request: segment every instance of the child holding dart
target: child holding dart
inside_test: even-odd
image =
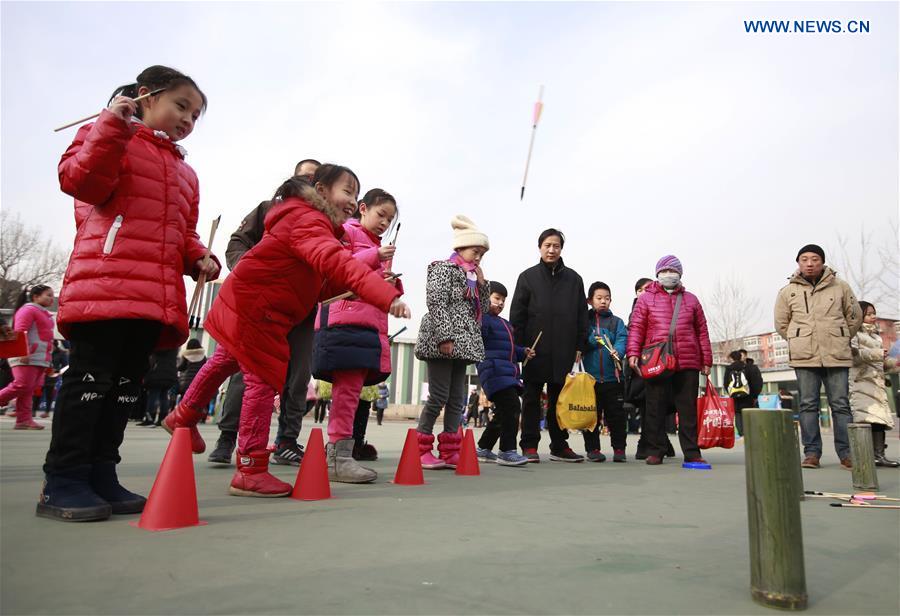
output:
[[[353,257],[337,238],[344,236],[343,224],[357,211],[358,178],[349,168],[328,163],[317,169],[311,186],[304,178],[293,177],[282,184],[274,195],[278,202],[265,219],[266,231],[261,241],[241,258],[218,294],[203,326],[219,344],[214,354],[201,369],[174,412],[162,423],[170,433],[179,427],[190,427],[193,452],[201,454],[205,446],[196,426],[222,382],[241,369],[245,384],[237,441],[237,469],[230,482],[229,493],[236,496],[263,497],[287,496],[293,487],[268,473],[269,454],[267,444],[275,394],[283,390],[290,356],[287,333],[307,317],[316,303],[350,289],[380,312],[408,319],[410,310],[399,298],[401,291],[362,261]],[[335,450],[332,443],[328,452],[334,462]],[[345,465],[353,460],[344,460],[342,448],[340,464]],[[353,410],[359,393],[354,394]]]
[[[598,418],[598,425],[593,431],[583,433],[588,461],[603,462],[607,458],[600,452],[600,420],[608,427],[612,442],[614,462],[624,463],[626,459],[625,449],[626,445],[627,424],[623,398],[624,390],[622,375],[623,366],[622,359],[626,352],[627,329],[622,319],[610,312],[611,292],[608,285],[598,281],[590,286],[588,296],[590,307],[588,314],[590,328],[587,341],[588,350],[584,356],[584,368],[596,379],[595,388]]]
[[[363,387],[383,382],[391,373],[390,344],[388,338],[388,314],[381,308],[356,297],[321,305],[317,318],[312,372],[314,377],[332,382],[332,405],[328,425],[329,442],[326,449],[330,481],[350,483],[370,483],[378,477],[375,471],[359,465],[352,456],[354,444],[354,421]],[[355,216],[343,225],[345,246],[359,263],[384,278],[394,275],[387,268],[397,250],[393,244],[382,246],[381,239],[391,226],[398,213],[395,197],[382,189],[376,188],[367,192],[359,203]],[[369,405],[362,405],[364,411],[358,436],[364,441]],[[396,279],[396,288],[402,293],[402,284]]]
[[[66,521],[103,520],[114,514],[140,513],[146,500],[120,486],[115,469],[127,422],[140,397],[141,380],[153,350],[178,348],[189,336],[183,276],[216,278],[220,269],[216,258],[203,262],[207,252],[196,232],[199,197],[197,177],[178,142],[189,136],[208,101],[193,79],[170,67],[152,66],[141,72],[134,83],[118,88],[96,121],[81,127],[60,161],[58,171],[61,190],[74,198],[76,237],[61,290],[57,320],[59,330],[71,343],[70,365],[62,379],[52,426],[52,436],[44,467],[45,476],[36,515]]]
[[[528,463],[528,458],[516,451],[516,439],[521,411],[520,397],[523,387],[519,363],[535,356],[533,349],[515,345],[512,325],[506,320],[499,316],[503,310],[508,294],[506,287],[499,282],[490,281],[490,312],[484,316],[481,327],[485,350],[485,358],[477,367],[480,382],[487,397],[495,406],[494,416],[488,423],[479,440],[476,452],[480,460],[504,466],[521,466]],[[492,450],[498,439],[500,452],[496,455]]]

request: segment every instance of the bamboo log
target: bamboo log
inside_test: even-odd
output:
[[[798,448],[791,411],[750,409],[744,409],[743,416],[745,435],[745,463],[751,574],[751,593],[754,601],[768,607],[795,610],[806,609],[808,600],[806,585],[800,507],[803,492]]]
[[[875,491],[879,490],[874,459],[874,452],[871,429],[871,425],[866,423],[849,423],[848,428],[848,436],[850,444],[852,467],[851,471],[853,488],[859,490],[870,490]]]

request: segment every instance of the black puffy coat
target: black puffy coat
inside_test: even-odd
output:
[[[182,353],[182,355],[177,364],[179,393],[184,394],[201,368],[207,361],[203,349],[188,349]]]
[[[167,389],[174,386],[178,383],[177,366],[178,349],[157,351],[150,356],[150,368],[144,378],[143,383],[146,388],[161,389]]]
[[[629,363],[625,360],[623,368],[624,396],[624,401],[635,406],[642,406],[645,401],[645,385],[639,371],[637,372],[632,369]],[[632,305],[631,312],[629,315],[629,326],[634,309],[638,298],[634,298]]]
[[[588,311],[583,281],[579,274],[565,266],[561,257],[553,268],[542,262],[522,272],[518,278],[510,309],[510,321],[514,328],[517,344],[526,347],[532,345],[539,332],[543,332],[536,349],[536,356],[523,368],[524,381],[562,384],[572,368],[577,350],[583,353],[587,350]]]
[[[748,377],[750,388],[750,396],[755,401],[762,391],[764,383],[760,370],[753,362],[748,361],[746,364],[746,373]]]

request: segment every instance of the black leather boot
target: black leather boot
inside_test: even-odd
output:
[[[874,457],[876,466],[895,468],[900,467],[900,462],[888,459],[885,455],[886,447],[886,432],[883,430],[873,430],[872,435],[874,450]]]

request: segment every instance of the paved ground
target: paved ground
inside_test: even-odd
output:
[[[314,502],[230,497],[226,492],[231,470],[211,467],[202,456],[195,459],[200,511],[208,526],[153,534],[130,526],[132,515],[92,524],[64,524],[33,516],[49,432],[12,432],[12,420],[0,419],[0,613],[9,614],[771,614],[750,600],[743,457],[743,449],[708,451],[713,471],[687,471],[671,460],[659,468],[638,463],[568,464],[546,462],[519,470],[483,464],[481,477],[458,477],[448,471],[426,471],[427,486],[403,487],[390,484],[408,424],[370,425],[370,439],[381,451],[378,483],[368,486],[333,485],[333,500]],[[900,610],[900,514],[896,511],[863,511],[829,507],[825,500],[802,502],[808,592],[811,614],[897,614]],[[168,441],[162,430],[128,427],[120,476],[129,488],[147,494]],[[850,491],[850,474],[837,466],[833,451],[828,450],[821,470],[803,472],[806,489]],[[883,492],[897,496],[900,471],[884,469],[879,474]],[[273,467],[280,478],[293,483],[296,467]],[[208,443],[218,435],[215,426],[203,426]],[[898,455],[896,434],[889,441],[891,453]]]

